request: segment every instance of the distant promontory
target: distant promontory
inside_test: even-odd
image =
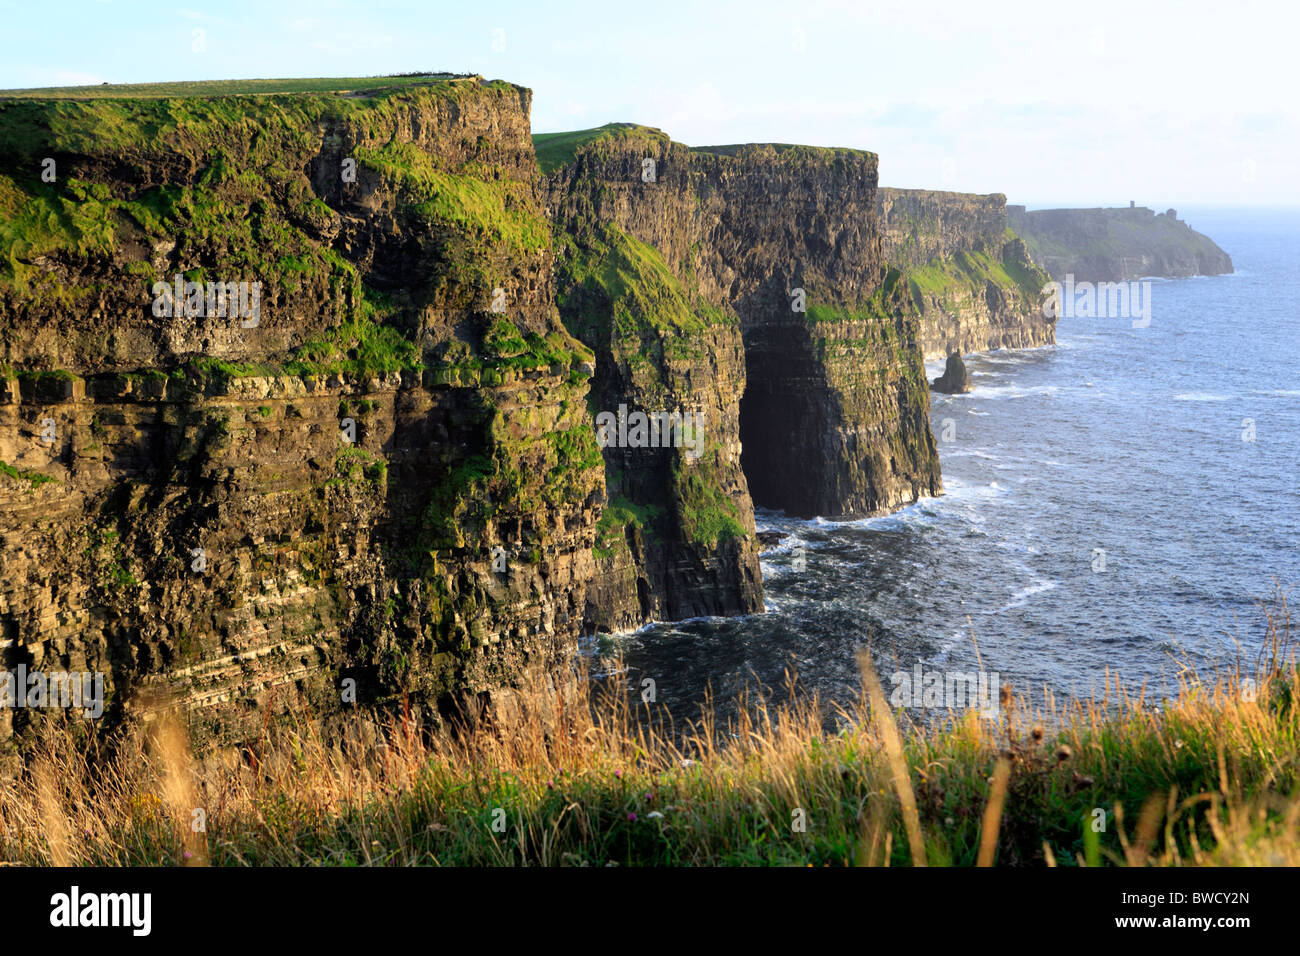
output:
[[[1131,205],[1126,208],[1056,209],[1027,211],[1024,205],[1007,205],[1008,224],[1023,240],[1034,261],[1049,272],[1055,280],[1070,274],[1080,281],[1119,281],[1148,277],[1179,277],[1233,273],[1232,260],[1215,242],[1178,219],[1174,208],[1158,215],[1150,208]]]

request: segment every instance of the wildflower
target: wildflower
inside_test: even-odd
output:
[[[616,777],[621,779],[622,773],[621,769],[615,769],[614,773]]]
[[[647,814],[647,819],[662,819],[665,815],[659,811],[652,811]]]
[[[634,812],[630,812],[628,815],[628,822],[636,822],[637,818],[637,814]]]
[[[186,850],[183,853],[183,860],[187,860],[191,859],[192,855],[190,851]]]

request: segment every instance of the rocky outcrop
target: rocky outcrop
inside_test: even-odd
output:
[[[946,361],[944,373],[931,381],[931,390],[947,394],[955,394],[971,392],[972,388],[968,372],[960,353],[956,352],[950,352]]]
[[[752,512],[754,502],[804,516],[879,514],[941,490],[914,317],[902,288],[881,257],[875,205],[876,157],[864,152],[766,145],[690,150],[656,130],[620,124],[596,130],[536,137],[543,168],[551,167],[549,200],[556,220],[560,307],[569,329],[596,352],[595,408],[704,413],[703,455],[693,460],[677,449],[606,448],[610,500],[621,505],[609,515],[590,619],[599,626],[624,626],[654,617],[757,609],[760,597]]]
[[[1208,237],[1190,228],[1172,208],[1159,215],[1149,208],[1132,206],[1124,208],[1026,210],[1024,206],[1008,206],[1009,224],[1024,240],[1032,258],[1060,282],[1070,275],[1077,281],[1104,282],[1133,280],[1144,277],[1179,277],[1233,273],[1231,258]]]
[[[128,99],[0,105],[0,207],[9,227],[0,262],[0,460],[0,649],[5,667],[106,673],[110,718],[144,705],[155,693],[180,701],[216,736],[238,737],[263,720],[262,711],[303,699],[320,715],[405,694],[431,717],[568,658],[581,625],[603,492],[601,460],[585,404],[592,353],[567,334],[555,311],[549,225],[542,210],[528,125],[529,91],[508,84],[432,78],[426,83],[351,95],[306,94],[178,100]],[[201,293],[193,302],[203,314],[159,314],[157,286],[184,281],[260,282],[256,320],[216,314]],[[51,712],[0,710],[0,738],[28,727]],[[43,156],[57,161],[56,182],[41,181]]]
[[[942,357],[951,349],[963,352],[1044,346],[1054,343],[1054,321],[1042,310],[1043,288],[1050,278],[1032,262],[1023,242],[1008,228],[1005,196],[883,188],[879,192],[885,259],[905,272],[907,286],[920,318],[922,347],[927,358]]]

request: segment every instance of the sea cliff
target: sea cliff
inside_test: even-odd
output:
[[[944,357],[953,351],[962,353],[1003,348],[1031,348],[1055,343],[1055,325],[1042,308],[1042,291],[1050,277],[1031,260],[1024,243],[1009,226],[1004,195],[881,188],[880,201],[885,256],[906,272],[907,284],[920,319],[923,350],[927,359]]]
[[[1038,281],[996,198],[878,189],[875,153],[768,143],[690,149],[657,130],[628,124],[532,137],[529,90],[472,76],[426,75],[362,80],[264,81],[212,90],[116,87],[70,95],[0,96],[0,646],[4,667],[105,674],[108,725],[166,702],[183,706],[211,739],[240,740],[270,714],[305,705],[326,720],[350,706],[403,702],[430,724],[507,708],[516,687],[560,672],[584,633],[688,616],[746,614],[763,609],[754,506],[840,519],[885,513],[943,491],[923,359],[933,351],[1041,344],[1051,333],[1025,306]],[[54,709],[0,709],[0,740],[67,716]]]
[[[1076,281],[1123,281],[1147,277],[1180,277],[1232,273],[1232,259],[1208,237],[1192,229],[1172,208],[1158,214],[1146,207],[1075,209],[1054,209],[1027,211],[1024,206],[1009,206],[1008,215],[1010,227],[1023,237],[1031,257],[1059,281],[1072,274]]]

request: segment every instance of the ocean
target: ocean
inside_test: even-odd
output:
[[[972,394],[932,397],[931,425],[938,441],[946,493],[887,516],[849,522],[795,519],[760,511],[759,528],[789,535],[762,557],[766,610],[760,614],[653,624],[600,642],[602,659],[620,654],[633,688],[650,676],[658,699],[679,720],[694,718],[707,694],[723,704],[748,687],[781,698],[787,671],[829,703],[856,700],[861,684],[854,651],[868,645],[882,675],[911,670],[971,671],[979,664],[1024,695],[1101,696],[1109,673],[1153,699],[1172,693],[1186,663],[1202,671],[1253,660],[1265,640],[1264,610],[1277,585],[1290,591],[1300,580],[1300,520],[1296,473],[1300,447],[1300,211],[1206,210],[1179,213],[1231,254],[1237,272],[1227,276],[1150,280],[1151,324],[1137,329],[1129,318],[1061,318],[1055,347],[968,355]]]

